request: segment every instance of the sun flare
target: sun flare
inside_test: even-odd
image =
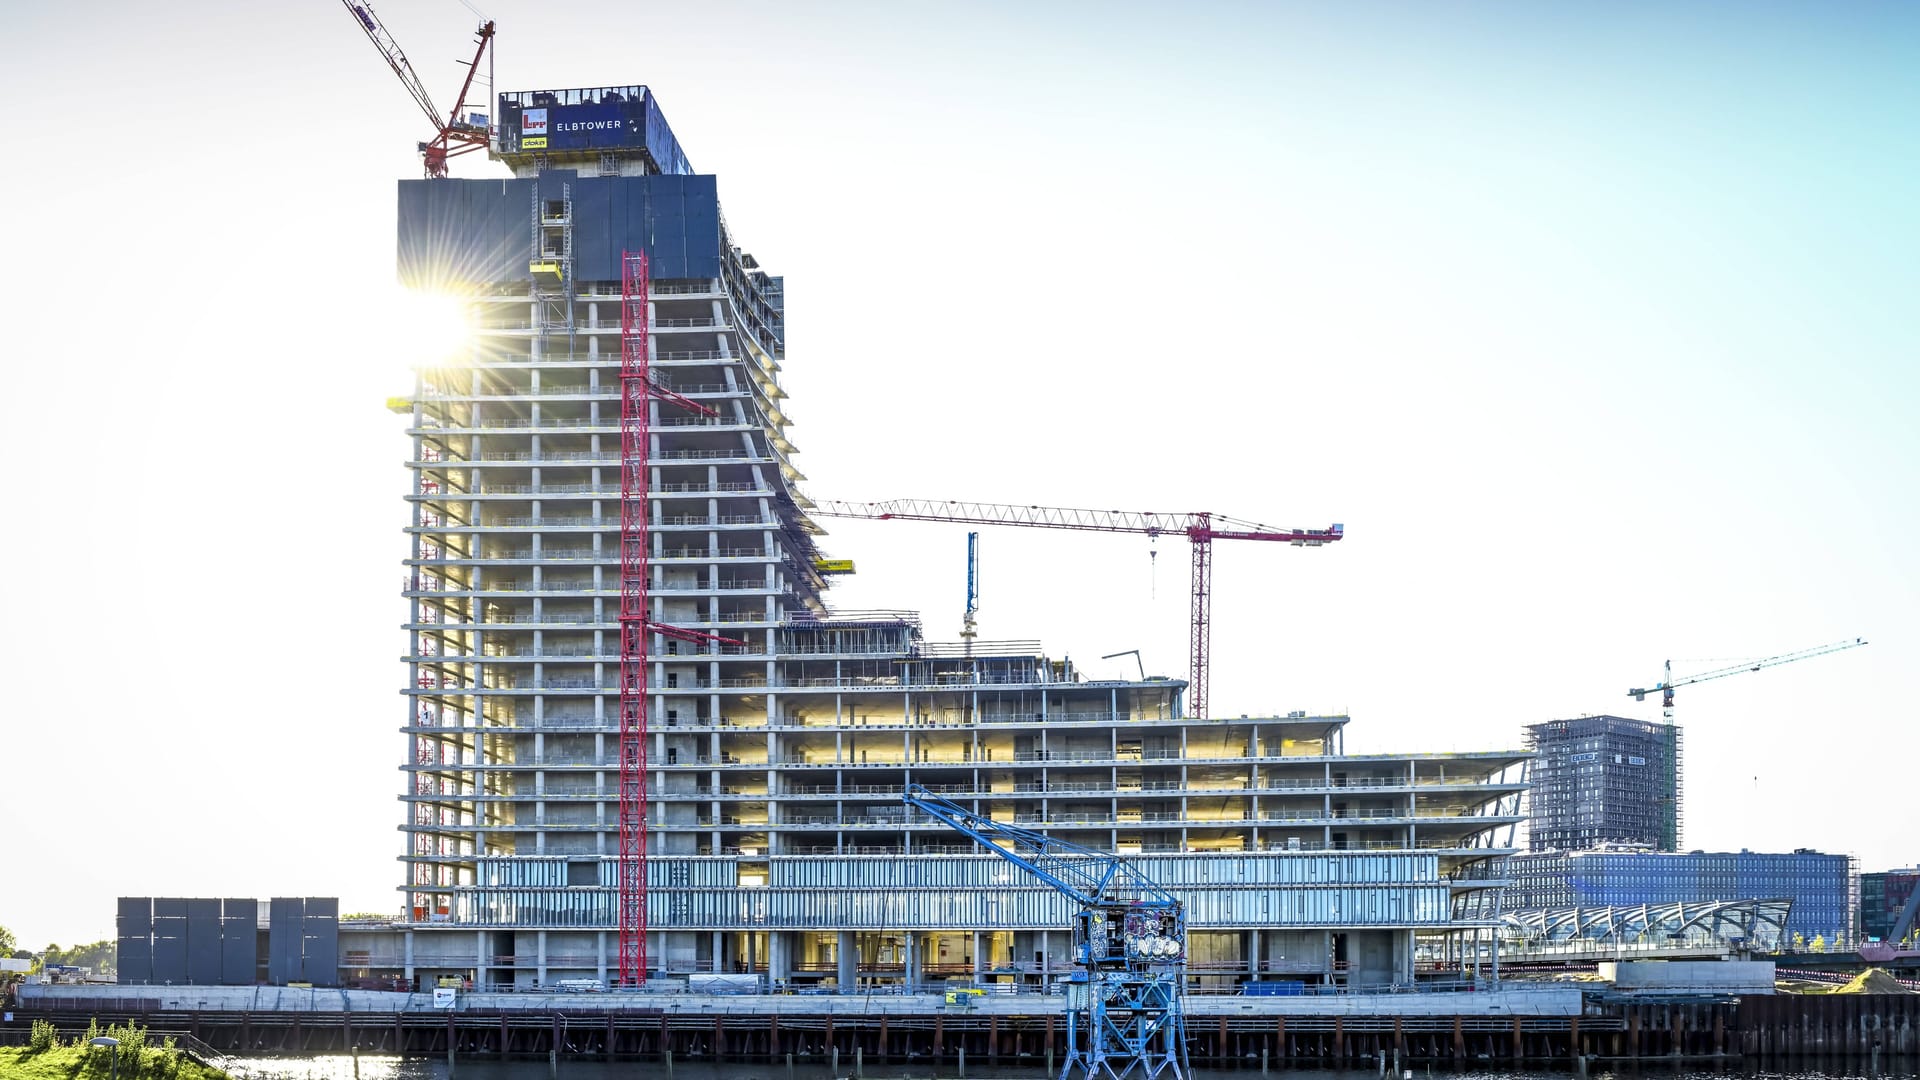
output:
[[[407,370],[465,366],[473,343],[473,316],[470,298],[456,293],[409,290],[396,287],[367,324],[364,339],[369,352],[383,357]]]

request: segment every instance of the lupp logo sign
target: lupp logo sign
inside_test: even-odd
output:
[[[522,149],[545,149],[547,144],[548,125],[547,108],[524,109],[521,120],[521,134],[520,145]]]

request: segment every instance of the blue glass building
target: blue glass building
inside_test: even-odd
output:
[[[1810,941],[1818,935],[1830,942],[1847,937],[1854,924],[1851,857],[1798,848],[1791,853],[1719,852],[1665,853],[1636,848],[1605,848],[1591,851],[1534,853],[1510,857],[1504,908],[1509,911],[1732,900],[1785,898],[1794,901],[1787,930]]]

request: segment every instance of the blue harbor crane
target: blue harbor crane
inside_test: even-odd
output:
[[[1183,901],[1143,875],[1124,857],[1078,846],[978,814],[917,784],[906,787],[904,802],[971,838],[990,851],[1029,872],[1079,906],[1071,926],[1076,972],[1068,982],[1067,1055],[1059,1080],[1184,1080],[1188,1073],[1184,1016],[1185,919]]]

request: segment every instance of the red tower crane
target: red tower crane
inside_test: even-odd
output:
[[[342,0],[343,4],[355,17],[362,30],[380,52],[435,130],[433,139],[417,144],[423,157],[426,176],[436,178],[446,178],[448,158],[485,148],[489,141],[489,128],[483,117],[477,124],[462,115],[482,57],[489,59],[489,84],[491,80],[490,45],[496,26],[492,20],[482,22],[476,31],[476,48],[453,108],[443,119],[422,82],[393,37],[368,3]]]
[[[889,520],[911,520],[1145,534],[1151,536],[1182,534],[1192,543],[1192,582],[1190,628],[1190,705],[1194,717],[1207,717],[1208,699],[1213,540],[1248,540],[1278,542],[1315,547],[1343,539],[1344,525],[1335,524],[1326,529],[1280,529],[1206,512],[1177,514],[1079,509],[970,502],[901,499],[878,502],[819,501],[812,512],[821,516]]]

